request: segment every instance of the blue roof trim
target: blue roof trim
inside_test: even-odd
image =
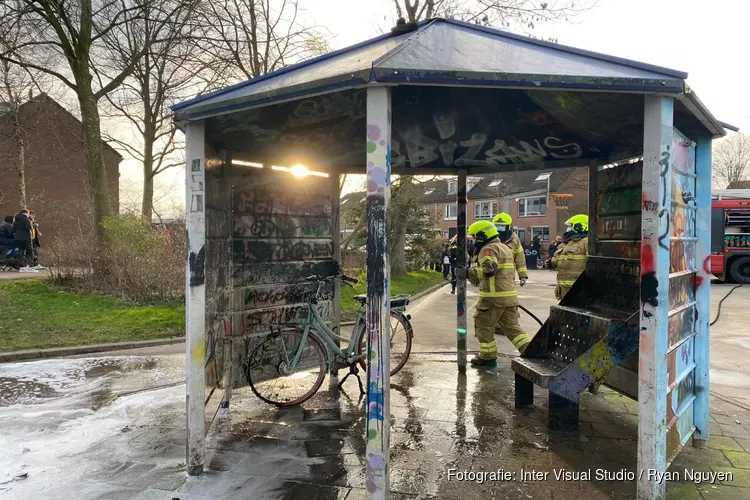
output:
[[[185,120],[192,120],[225,113],[229,111],[237,111],[246,108],[254,107],[260,104],[269,104],[277,101],[289,99],[300,96],[308,95],[333,90],[344,89],[365,84],[367,81],[363,78],[357,78],[355,79],[349,79],[320,86],[307,88],[279,95],[270,96],[263,98],[210,109],[205,111],[192,113],[186,111],[181,116],[178,110],[174,119],[178,121]]]
[[[266,80],[270,78],[285,74],[317,63],[322,62],[337,56],[351,52],[377,42],[393,37],[401,36],[404,33],[387,33],[347,47],[285,67],[267,74],[232,85],[182,102],[172,106],[170,109],[176,111],[216,96]],[[430,20],[424,20],[416,24],[420,27],[430,22]]]
[[[680,94],[684,91],[682,85],[677,86],[671,85],[662,85],[661,80],[651,85],[636,84],[630,85],[621,83],[613,84],[570,82],[546,82],[542,81],[538,83],[534,80],[512,80],[504,81],[491,79],[467,78],[456,79],[439,77],[406,75],[389,75],[379,74],[375,80],[382,83],[439,84],[446,86],[458,86],[512,87],[523,88],[557,88],[568,89],[622,91],[645,92],[659,92]],[[407,70],[394,69],[400,72],[407,72]]]
[[[618,57],[590,51],[573,47],[535,39],[528,37],[496,29],[452,19],[447,19],[437,18],[436,20],[512,39],[545,47],[600,60],[628,66],[639,69],[660,73],[682,79],[687,79],[689,73],[678,70],[658,66]]]

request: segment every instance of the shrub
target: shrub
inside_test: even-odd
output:
[[[93,231],[82,224],[78,224],[78,230],[65,239],[59,238],[50,248],[53,258],[49,264],[55,281],[89,290],[111,294],[139,302],[168,301],[184,298],[185,276],[185,234],[184,223],[176,223],[166,227],[155,228],[138,215],[130,214],[106,219],[103,224],[107,235],[106,247],[97,253],[93,245],[94,240]]]

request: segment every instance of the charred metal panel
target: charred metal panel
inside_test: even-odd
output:
[[[304,279],[314,274],[325,276],[335,275],[337,271],[333,247],[332,193],[330,179],[316,176],[296,177],[288,172],[235,166],[232,180],[231,257],[233,284],[230,301],[232,313],[232,382],[235,387],[247,385],[245,363],[248,354],[262,336],[270,332],[270,327],[295,325],[305,321],[309,309],[308,302],[314,298],[319,285]],[[320,288],[318,308],[323,318],[330,321],[334,296],[333,284],[325,284]]]
[[[642,198],[641,192],[642,162],[637,162],[616,167],[603,169],[597,173],[597,199],[595,228],[597,241],[595,247],[596,256],[614,257],[630,259],[640,259],[641,219]]]
[[[229,176],[230,168],[225,158],[221,158],[216,152],[206,145],[207,158],[205,176],[206,200],[205,204],[206,218],[206,260],[205,273],[206,295],[206,392],[208,400],[214,389],[227,387],[225,357],[225,346],[231,331],[231,306],[230,302],[231,286],[231,180]],[[213,418],[213,413],[208,411],[207,418],[210,422]]]

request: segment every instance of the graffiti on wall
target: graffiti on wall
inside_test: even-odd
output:
[[[234,167],[235,173],[232,180],[233,208],[231,234],[231,256],[233,263],[233,288],[231,296],[232,322],[232,335],[256,339],[269,332],[271,327],[294,324],[304,321],[309,310],[308,301],[316,297],[317,284],[305,279],[311,275],[330,276],[337,273],[337,266],[333,260],[334,253],[332,237],[332,192],[330,179],[311,176],[299,179],[285,172]],[[324,320],[329,320],[332,310],[333,284],[321,287],[318,307]],[[233,362],[233,366],[244,366],[248,344],[252,347],[252,343],[232,343],[243,351]],[[238,386],[246,385],[244,370],[233,370],[233,385]]]

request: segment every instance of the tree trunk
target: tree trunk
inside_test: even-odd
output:
[[[151,223],[153,215],[154,181],[153,166],[153,135],[150,130],[145,130],[144,139],[143,176],[144,174],[143,185],[142,216],[147,222]]]
[[[22,209],[27,209],[27,197],[25,171],[25,146],[24,139],[19,117],[17,111],[11,113],[13,122],[14,132],[13,132],[15,141],[14,162],[18,177],[18,184],[20,196],[20,205]]]
[[[390,267],[391,269],[391,275],[396,276],[404,275],[407,273],[405,252],[406,234],[406,226],[400,223],[393,235],[394,239],[392,247]]]
[[[92,221],[94,225],[97,247],[101,248],[106,240],[106,236],[102,222],[111,215],[110,196],[106,169],[103,158],[100,125],[100,119],[98,111],[97,102],[90,84],[90,76],[77,79],[79,88],[78,95],[81,112],[83,137],[84,137],[86,163],[92,200]]]

